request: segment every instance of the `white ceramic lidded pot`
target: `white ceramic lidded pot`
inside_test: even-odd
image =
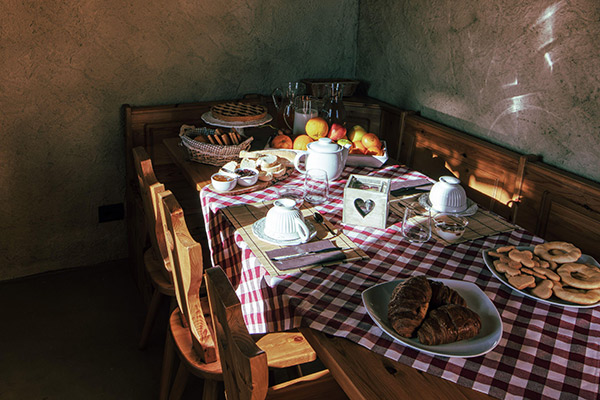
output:
[[[429,194],[429,200],[434,211],[445,213],[457,213],[464,212],[467,208],[467,198],[465,190],[460,184],[460,180],[453,176],[442,176],[437,183],[434,184]]]
[[[332,181],[340,177],[343,171],[348,155],[350,145],[342,147],[329,138],[322,138],[308,144],[306,153],[300,153],[295,157],[294,164],[297,170],[301,173],[305,174],[307,170],[314,169],[318,169],[325,170],[330,181]],[[304,169],[300,167],[300,161],[306,157]]]
[[[265,221],[264,234],[275,240],[295,240],[300,239],[304,243],[308,241],[310,236],[310,232],[302,214],[296,206],[296,201],[288,198],[284,198],[273,201],[273,206],[267,213]]]

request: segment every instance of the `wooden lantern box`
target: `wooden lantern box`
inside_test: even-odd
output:
[[[343,197],[343,223],[346,224],[364,226],[385,229],[388,215],[388,204],[390,189],[390,179],[359,175],[351,175],[346,184]]]

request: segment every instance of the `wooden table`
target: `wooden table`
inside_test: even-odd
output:
[[[468,399],[492,399],[484,394],[402,364],[382,356],[346,339],[334,337],[309,328],[301,328],[302,332],[309,341],[322,361],[332,373],[336,380],[351,399],[369,399],[376,400],[406,398]],[[179,167],[192,186],[199,191],[210,182],[210,176],[220,168],[197,163],[187,160],[185,149],[179,146],[179,138],[164,139],[164,143],[173,160]]]

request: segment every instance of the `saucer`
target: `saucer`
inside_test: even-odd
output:
[[[273,238],[264,233],[265,223],[265,218],[261,218],[252,225],[252,231],[259,239],[268,243],[283,246],[296,245],[304,243],[300,237],[296,239],[288,240],[281,240]],[[313,238],[316,234],[316,229],[309,221],[305,221],[307,226],[309,230],[309,240]]]
[[[419,203],[424,207],[431,210],[433,212],[443,214],[448,214],[462,216],[472,216],[477,212],[478,208],[477,204],[471,200],[467,198],[467,209],[461,212],[452,212],[454,213],[446,212],[442,212],[437,210],[433,208],[429,200],[429,193],[423,193],[419,198]]]

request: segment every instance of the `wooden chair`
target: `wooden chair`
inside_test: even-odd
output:
[[[171,298],[171,309],[175,306],[174,300],[175,290],[171,278],[170,266],[164,241],[163,225],[159,215],[159,194],[165,191],[165,186],[156,179],[151,160],[143,147],[137,147],[132,150],[146,222],[146,228],[151,246],[144,253],[144,266],[153,287],[152,295],[146,316],[138,347],[143,350],[146,346],[160,306],[164,298]]]
[[[213,327],[207,298],[201,297],[200,292],[203,277],[202,246],[192,238],[186,226],[183,210],[171,192],[167,191],[161,194],[161,217],[165,225],[165,241],[169,258],[172,262],[172,275],[179,307],[171,314],[164,355],[160,386],[160,399],[179,399],[183,393],[190,373],[204,379],[203,399],[216,399],[222,391],[223,374],[221,364],[212,331]],[[300,332],[284,332],[264,335],[257,342],[268,354],[268,367],[279,368],[288,368],[316,360],[316,354]],[[170,383],[176,353],[179,357],[180,362],[172,387]]]
[[[253,340],[246,327],[242,315],[240,302],[228,278],[220,267],[215,267],[207,270],[205,276],[213,325],[217,340],[223,371],[226,394],[228,400],[265,399],[283,399],[287,400],[316,398],[331,400],[348,398],[327,370],[321,371],[269,387],[268,369],[269,355]]]

